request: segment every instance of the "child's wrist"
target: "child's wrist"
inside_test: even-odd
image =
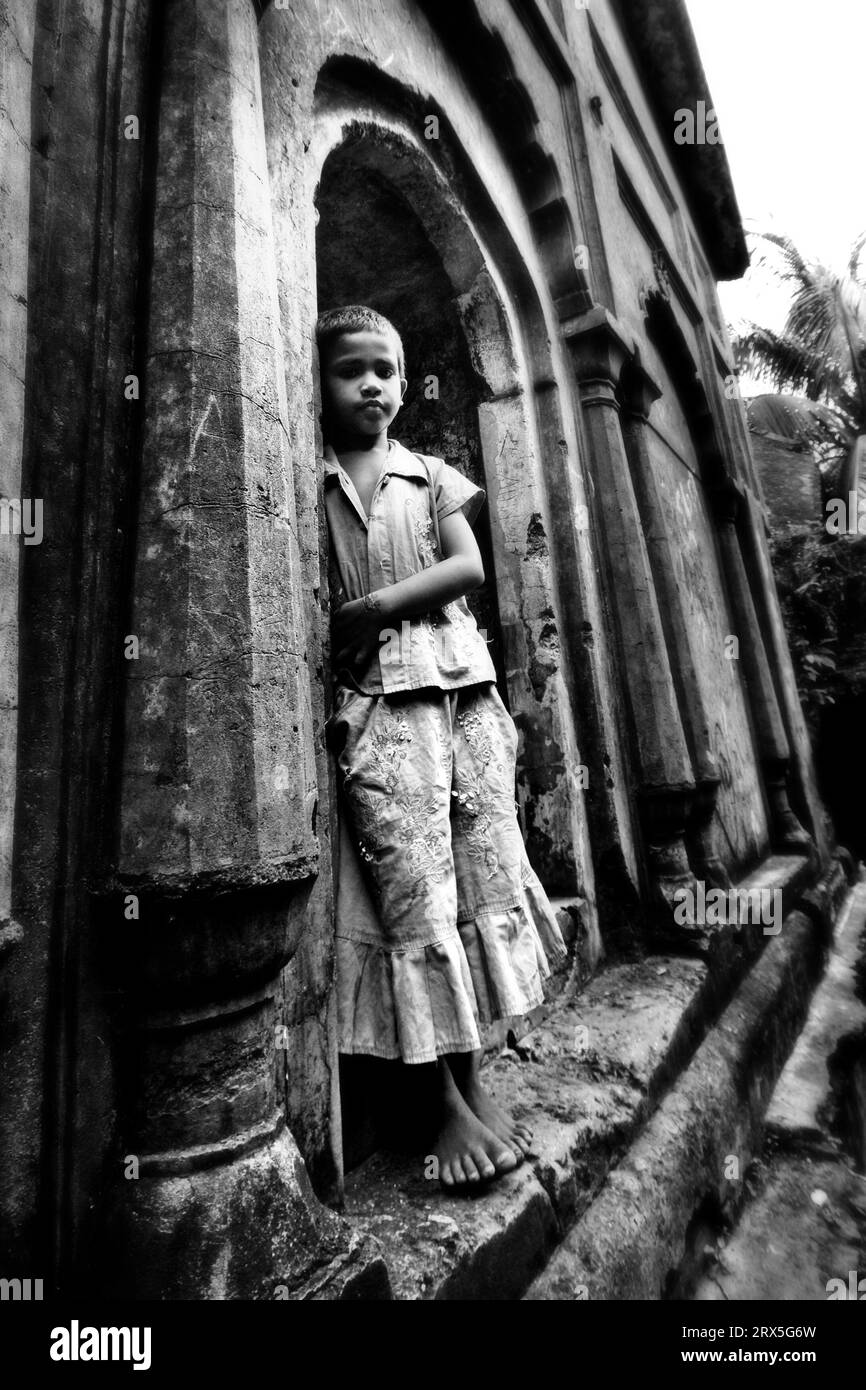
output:
[[[370,591],[363,596],[362,601],[365,610],[381,618],[388,617],[390,607],[387,597],[387,591],[383,589]]]

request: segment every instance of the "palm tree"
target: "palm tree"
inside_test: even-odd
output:
[[[775,265],[764,256],[756,264],[768,266],[780,281],[791,286],[793,299],[781,334],[754,324],[733,342],[737,370],[770,381],[781,395],[773,409],[773,397],[765,398],[774,417],[774,430],[813,447],[830,489],[846,494],[858,488],[861,460],[866,464],[866,277],[863,266],[866,231],[853,244],[846,270],[842,274],[820,262],[805,260],[790,237],[767,232],[753,235],[776,249]]]

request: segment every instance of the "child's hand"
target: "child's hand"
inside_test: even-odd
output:
[[[368,609],[359,598],[344,604],[333,614],[331,623],[333,667],[336,671],[342,667],[356,668],[360,672],[365,668],[373,654],[379,650],[382,629],[386,625],[380,612]]]

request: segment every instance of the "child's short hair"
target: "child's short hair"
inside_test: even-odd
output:
[[[316,337],[321,361],[325,360],[334,341],[344,334],[366,331],[378,332],[384,336],[392,336],[396,343],[399,372],[401,377],[405,376],[404,350],[399,332],[385,316],[365,305],[348,305],[326,311],[319,316],[316,325]]]

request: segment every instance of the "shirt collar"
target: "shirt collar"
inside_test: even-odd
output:
[[[428,475],[420,459],[396,440],[389,440],[389,453],[384,465],[383,473],[418,479],[426,483]],[[333,448],[328,444],[323,452],[325,477],[326,482],[333,478],[338,479],[342,470]]]

